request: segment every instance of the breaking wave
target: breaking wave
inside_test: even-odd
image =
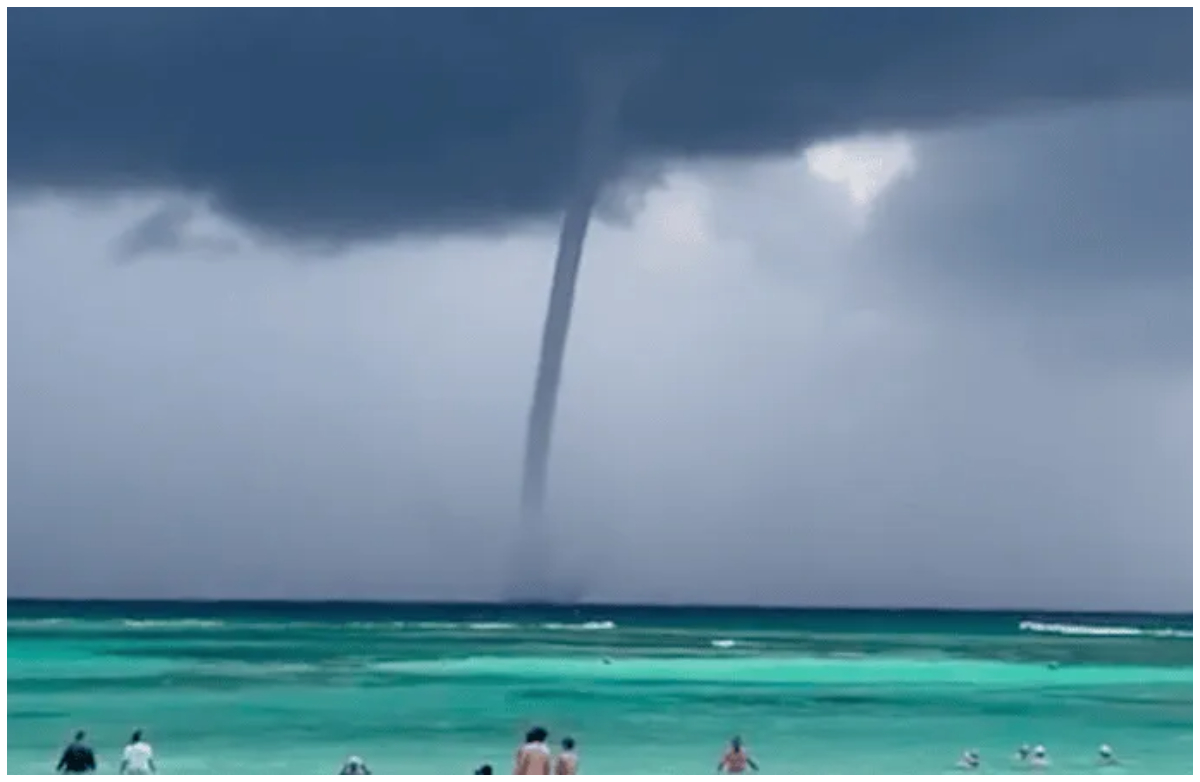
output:
[[[174,628],[178,629],[191,628],[197,629],[223,627],[225,623],[219,620],[199,619],[142,620],[126,619],[121,622],[126,627],[136,629],[163,629]]]
[[[420,621],[414,622],[394,621],[311,622],[279,621],[227,621],[215,619],[188,618],[168,619],[138,619],[134,618],[93,620],[61,618],[38,618],[34,619],[9,619],[6,626],[11,630],[59,627],[64,629],[91,627],[97,629],[116,626],[131,630],[276,629],[283,627],[331,628],[336,627],[362,631],[378,630],[465,631],[493,632],[538,629],[546,631],[574,631],[579,632],[616,630],[616,622],[606,620],[571,623],[552,623],[528,624],[512,622],[488,621],[455,622],[451,621]]]
[[[1018,627],[1022,632],[1068,636],[1119,637],[1142,637],[1192,639],[1192,631],[1179,629],[1107,625],[1090,625],[1026,620],[1019,623]]]
[[[604,620],[602,621],[591,621],[580,623],[546,623],[539,626],[543,629],[550,630],[596,631],[613,630],[617,628],[616,622]]]

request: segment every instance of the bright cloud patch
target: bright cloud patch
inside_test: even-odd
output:
[[[700,177],[679,173],[669,176],[665,186],[648,194],[643,212],[637,220],[636,227],[639,234],[638,253],[644,266],[661,271],[694,267],[710,251],[714,239],[710,225],[713,207],[711,194],[705,182]]]
[[[907,138],[901,135],[884,137],[868,137],[818,144],[808,148],[803,155],[807,168],[812,175],[832,183],[844,186],[854,204],[865,209],[898,179],[916,171],[916,158],[913,146]]]

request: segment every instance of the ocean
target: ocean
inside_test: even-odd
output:
[[[486,762],[509,774],[515,745],[530,725],[546,726],[554,743],[567,734],[577,739],[584,774],[712,774],[730,736],[741,735],[764,773],[952,773],[964,748],[982,753],[982,773],[1022,772],[1012,755],[1021,743],[1046,745],[1054,773],[1192,773],[1192,617],[951,612],[251,603],[92,603],[8,601],[8,773],[52,773],[60,749],[75,729],[88,730],[104,773],[112,773],[130,731],[140,726],[156,749],[162,774],[336,773],[346,755],[361,755],[375,773],[460,774]],[[1122,765],[1099,769],[1095,752],[1101,743],[1112,744]]]

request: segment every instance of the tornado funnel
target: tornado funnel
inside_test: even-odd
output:
[[[533,602],[562,602],[570,596],[558,595],[550,580],[553,541],[547,523],[545,505],[552,433],[583,247],[592,213],[610,163],[617,129],[620,106],[628,79],[620,71],[589,80],[586,93],[588,102],[584,114],[577,186],[568,204],[560,231],[548,307],[544,323],[535,387],[528,422],[521,501],[521,530],[511,587],[512,598]]]

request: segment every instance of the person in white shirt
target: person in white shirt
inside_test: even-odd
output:
[[[156,767],[152,747],[145,741],[141,730],[135,730],[129,742],[124,749],[120,769],[120,774],[156,774]]]

